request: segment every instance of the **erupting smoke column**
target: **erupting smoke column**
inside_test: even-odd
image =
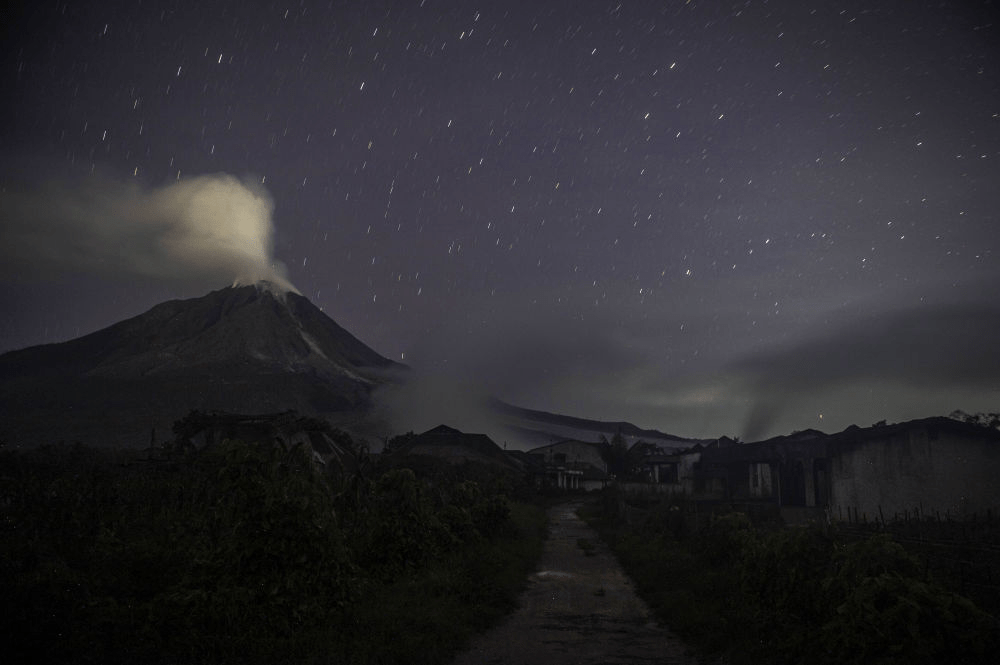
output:
[[[296,290],[285,275],[283,266],[273,259],[273,200],[263,187],[224,173],[188,178],[156,189],[96,176],[71,185],[57,184],[19,192],[4,191],[0,196],[0,250],[10,269],[47,272],[84,269],[102,273],[144,275],[167,280],[188,281],[202,279],[248,282],[267,280],[285,290]]]

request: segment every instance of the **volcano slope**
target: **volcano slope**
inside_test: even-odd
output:
[[[379,355],[337,324],[302,295],[280,291],[268,283],[223,288],[198,298],[164,302],[140,315],[85,336],[62,343],[32,347],[0,355],[0,435],[8,444],[29,446],[63,441],[132,447],[170,438],[171,425],[192,410],[265,413],[293,410],[327,419],[337,426],[358,426],[368,418],[373,388],[400,378],[406,367]]]

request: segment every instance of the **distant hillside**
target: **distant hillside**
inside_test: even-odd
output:
[[[532,448],[567,439],[583,441],[597,441],[602,437],[610,439],[619,432],[630,446],[639,440],[669,448],[682,449],[698,443],[705,443],[709,440],[686,438],[651,429],[643,429],[631,423],[622,421],[600,421],[523,408],[494,399],[488,404],[500,421],[505,432],[517,447]]]

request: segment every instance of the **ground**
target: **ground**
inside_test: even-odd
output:
[[[695,665],[698,661],[687,646],[665,628],[658,625],[648,607],[635,593],[632,583],[609,550],[598,538],[597,534],[574,514],[580,502],[568,502],[549,509],[550,532],[539,566],[519,600],[520,608],[501,625],[480,637],[455,661],[455,665],[476,665],[510,663],[548,665],[581,665],[623,663],[657,663],[669,665]]]

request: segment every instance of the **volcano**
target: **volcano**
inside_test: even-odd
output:
[[[170,438],[171,425],[192,410],[262,413],[290,410],[325,418],[336,425],[355,429],[369,417],[372,390],[397,379],[406,368],[378,354],[337,324],[303,296],[260,282],[251,285],[223,288],[198,298],[164,302],[140,315],[85,336],[62,343],[31,347],[0,355],[0,436],[11,444],[28,446],[65,441],[95,445],[140,446]]]

